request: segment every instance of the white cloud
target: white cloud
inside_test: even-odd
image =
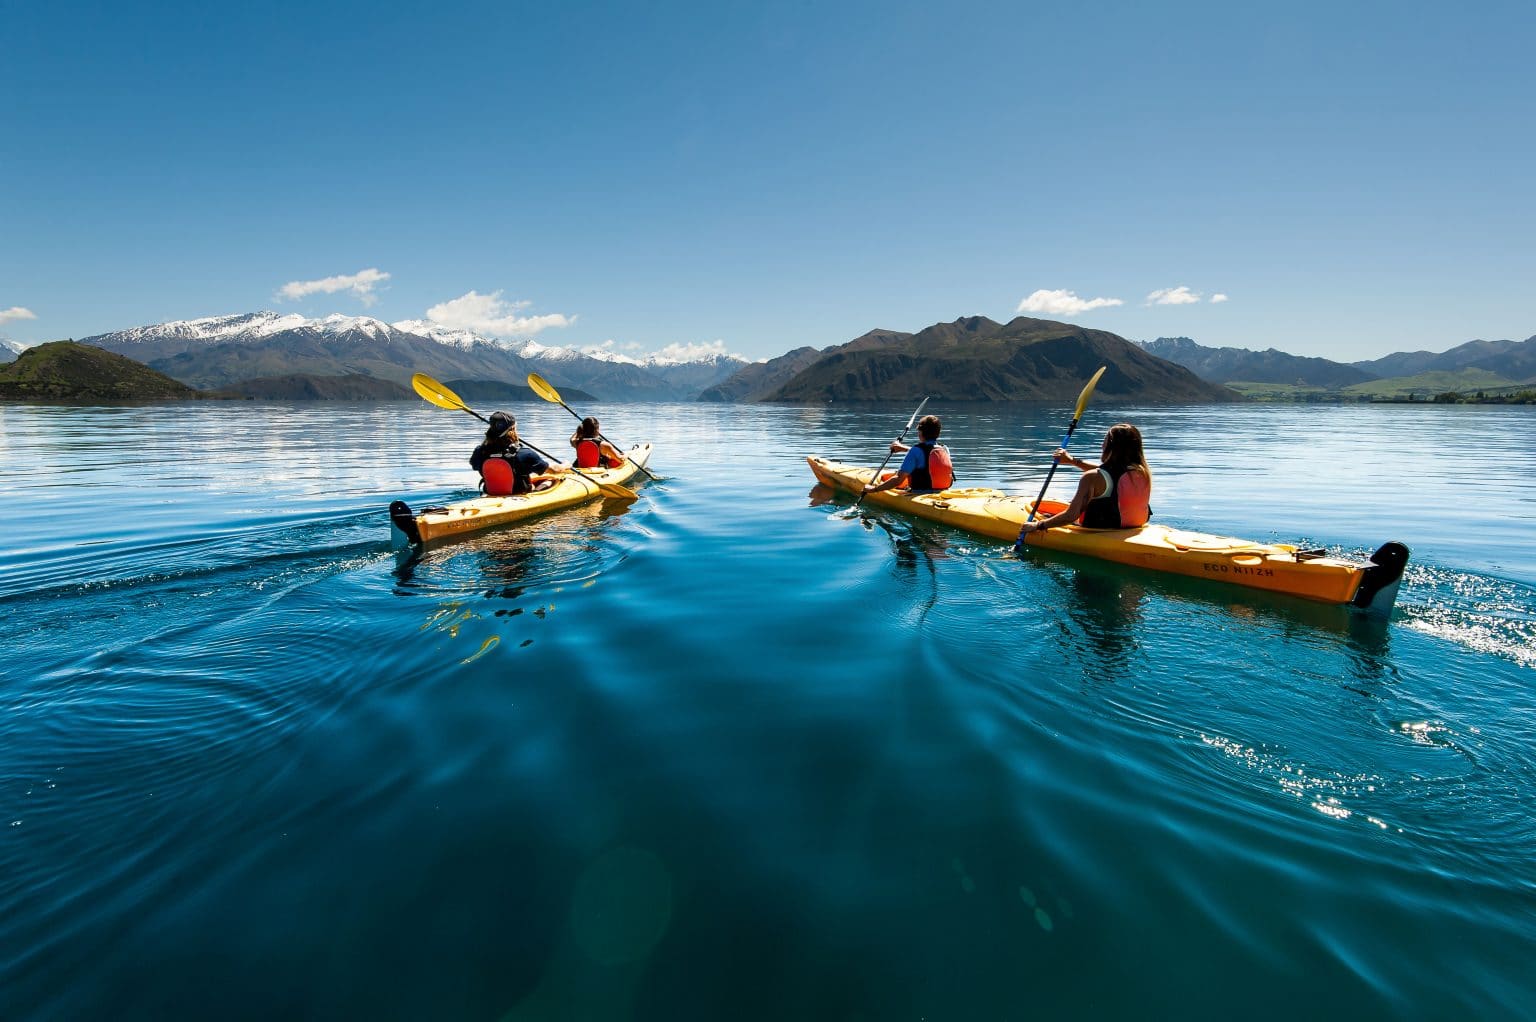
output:
[[[1123,305],[1123,301],[1116,298],[1107,298],[1081,299],[1073,292],[1065,290],[1047,290],[1042,289],[1034,292],[1020,303],[1016,311],[1062,315],[1077,314],[1098,308]]]
[[[1227,302],[1230,298],[1224,293],[1217,293],[1212,295],[1209,301],[1213,304]]]
[[[501,290],[485,295],[472,290],[461,297],[430,307],[426,313],[426,319],[440,326],[467,330],[493,337],[532,336],[547,328],[569,326],[576,318],[560,314],[524,317],[516,315],[532,303],[525,301],[510,302],[503,300]]]
[[[277,300],[297,300],[313,294],[330,294],[349,291],[366,306],[370,306],[378,299],[373,290],[379,285],[390,279],[390,274],[374,268],[368,268],[351,275],[342,275],[307,281],[294,281],[286,284],[277,292]]]
[[[1181,305],[1197,303],[1201,301],[1201,295],[1191,292],[1187,286],[1180,286],[1155,290],[1147,295],[1147,305]]]
[[[0,325],[17,320],[32,320],[37,318],[36,314],[26,308],[18,306],[14,306],[8,309],[0,309]]]

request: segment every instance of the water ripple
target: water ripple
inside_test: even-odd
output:
[[[1536,934],[1532,663],[1536,546],[1528,521],[1529,429],[1501,433],[1498,480],[1456,455],[1488,421],[1437,409],[1090,409],[1083,437],[1126,415],[1152,437],[1160,517],[1184,527],[1361,552],[1396,537],[1416,551],[1393,621],[1372,623],[1347,611],[1063,556],[1013,557],[1005,545],[816,493],[804,453],[876,461],[911,409],[623,406],[599,411],[624,439],[656,439],[660,482],[623,509],[591,504],[398,559],[386,544],[389,499],[440,501],[464,490],[476,428],[465,416],[404,404],[372,407],[0,410],[17,515],[0,585],[8,632],[0,677],[0,1014],[17,1017],[281,1016],[285,1014],[534,1017],[604,1006],[638,1017],[896,1017],[1131,1016],[1164,1009],[1207,1018],[1247,1003],[1260,1015],[1522,1018],[1536,1010],[1528,975]],[[1061,411],[943,409],[965,483],[1036,491]],[[1391,478],[1412,478],[1441,517],[1358,484],[1362,442]],[[517,410],[532,437],[564,439],[570,416],[541,402]]]

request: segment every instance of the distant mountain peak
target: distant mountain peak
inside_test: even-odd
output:
[[[336,333],[359,332],[381,338],[388,337],[393,329],[391,325],[375,318],[363,316],[353,317],[340,314],[332,314],[316,320],[311,320],[307,325],[324,333]]]
[[[481,336],[466,329],[446,327],[426,320],[412,319],[399,321],[392,324],[393,328],[402,332],[422,337],[457,348],[469,349],[478,344],[492,344],[511,351],[512,347]]]
[[[576,388],[606,400],[689,400],[748,362],[710,346],[672,346],[642,359],[605,348],[548,347],[533,340],[503,341],[424,320],[404,320],[391,324],[368,316],[328,315],[317,319],[263,311],[162,323],[84,338],[84,344],[130,356],[195,387],[226,387],[248,380],[274,380],[290,390],[296,381],[364,375],[405,384],[416,371],[444,378],[522,383],[533,368],[563,388]],[[336,388],[317,384],[309,389],[328,392]]]
[[[1203,379],[1216,383],[1256,383],[1338,388],[1368,381],[1372,375],[1361,368],[1317,357],[1297,356],[1272,348],[1258,352],[1248,349],[1229,347],[1213,348],[1202,345],[1187,337],[1162,337],[1138,344],[1147,352],[1187,368]]]
[[[1070,401],[1098,366],[1109,366],[1095,399],[1104,402],[1195,402],[1240,400],[1234,392],[1200,381],[1191,371],[1154,357],[1114,334],[1059,322],[1019,317],[1005,326],[981,315],[931,325],[914,334],[873,330],[846,344],[822,349],[803,348],[762,365],[751,365],[700,396],[705,400],[756,400],[816,403],[907,401],[925,393],[938,402]]]
[[[243,337],[263,337],[304,326],[310,321],[298,314],[280,314],[268,311],[223,315],[146,325],[115,332],[113,336],[126,344],[150,340],[161,341],[170,338],[183,340],[215,342]]]
[[[750,360],[738,355],[719,349],[707,348],[699,351],[696,346],[681,346],[673,345],[648,355],[641,364],[656,367],[691,365],[714,366],[729,366],[736,368],[750,364]]]
[[[625,354],[601,347],[595,347],[587,349],[565,346],[546,346],[532,339],[516,349],[523,358],[540,359],[557,362],[587,359],[620,365],[638,366],[643,365],[641,361]]]

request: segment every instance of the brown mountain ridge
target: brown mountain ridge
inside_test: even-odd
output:
[[[1072,402],[1100,365],[1109,367],[1095,393],[1096,403],[1201,403],[1241,401],[1241,396],[1227,388],[1203,381],[1188,369],[1152,355],[1119,335],[1054,321],[1019,317],[1003,325],[979,315],[933,325],[915,334],[879,329],[808,359],[805,349],[742,370],[716,387],[717,399],[797,403],[907,401],[927,395],[942,402]]]

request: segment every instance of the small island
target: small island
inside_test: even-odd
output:
[[[70,340],[43,343],[22,351],[13,362],[0,367],[0,399],[51,402],[153,401],[197,399],[206,395],[133,359]]]

